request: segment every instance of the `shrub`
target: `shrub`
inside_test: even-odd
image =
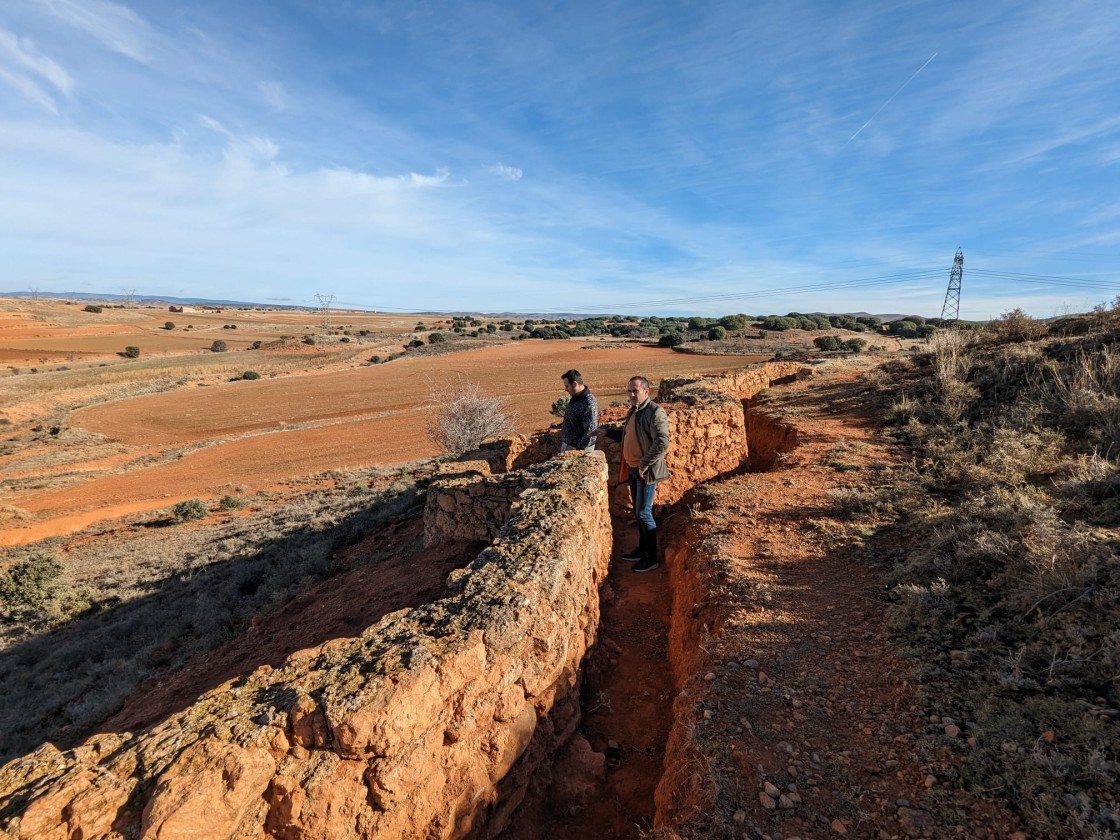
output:
[[[178,503],[172,507],[172,516],[174,521],[178,523],[205,518],[208,514],[208,510],[205,504],[199,498],[192,498]]]
[[[999,340],[1009,342],[1020,342],[1039,338],[1047,332],[1047,326],[1037,321],[1025,313],[1019,307],[1010,311],[1002,313],[999,318],[992,321],[990,325]]]
[[[855,338],[853,337],[843,342],[843,349],[853,352],[860,352],[867,344],[866,340],[859,338]]]
[[[443,452],[455,456],[476,448],[487,438],[515,434],[516,428],[508,413],[508,399],[484,395],[477,383],[460,379],[456,384],[445,389],[452,396],[440,399],[433,397],[428,404],[428,433],[430,438]]]
[[[90,304],[83,307],[83,311],[93,313],[101,313],[103,310],[103,306]]]
[[[220,510],[225,511],[239,510],[245,507],[248,503],[246,500],[232,495],[226,494],[220,499],[218,506]]]
[[[720,325],[729,330],[744,329],[748,323],[748,319],[742,315],[731,315],[723,317],[719,321]]]
[[[175,329],[175,325],[174,322],[166,321],[163,327],[163,329],[170,331]]]
[[[211,345],[210,350],[215,353],[227,351],[227,343],[223,340],[215,340]]]
[[[660,337],[658,341],[658,346],[663,347],[674,347],[684,343],[685,338],[682,332],[668,332]]]
[[[136,346],[126,346],[123,352],[123,355],[128,358],[138,358],[140,355],[140,348]]]
[[[339,339],[340,343],[350,343],[351,341],[350,337],[344,335]]]
[[[566,395],[553,402],[550,409],[550,413],[555,416],[563,417],[566,408],[570,401],[570,397]]]
[[[315,340],[313,336],[308,335],[303,337],[302,342],[308,345],[315,345]]]
[[[0,578],[0,617],[9,622],[34,622],[43,618],[51,603],[58,599],[64,588],[62,581],[63,565],[52,555],[46,552],[38,552],[27,559],[16,563]]]
[[[252,370],[247,370],[241,375],[241,379],[246,380],[259,380],[261,376],[259,372]]]
[[[722,326],[715,326],[708,330],[708,339],[714,341],[723,340],[726,336],[726,329]]]
[[[251,349],[259,349],[263,346],[263,341],[257,340],[252,342]]]
[[[409,343],[405,345],[405,348],[415,348],[424,346],[424,341],[420,339],[412,339]]]
[[[839,336],[831,335],[817,337],[812,340],[814,344],[820,351],[834,351],[843,349],[843,342]]]
[[[428,343],[431,344],[442,343],[446,341],[446,337],[443,333],[433,332],[428,337]]]

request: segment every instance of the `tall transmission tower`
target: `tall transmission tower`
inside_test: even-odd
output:
[[[125,304],[126,308],[132,308],[133,304],[134,297],[136,290],[135,288],[124,288],[123,291],[126,298]]]
[[[335,296],[333,294],[329,295],[317,293],[315,295],[319,303],[319,310],[322,317],[322,325],[324,329],[329,331],[330,327],[330,308]]]
[[[941,316],[942,322],[956,322],[959,318],[959,306],[964,257],[962,249],[958,248],[956,252],[943,305]]]

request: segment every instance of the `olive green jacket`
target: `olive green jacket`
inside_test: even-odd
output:
[[[625,427],[633,414],[635,418],[635,429],[641,453],[640,467],[646,471],[646,480],[650,485],[671,477],[665,459],[670,444],[669,421],[665,409],[648,398],[644,403],[636,407],[631,407],[620,426],[605,429],[606,435],[615,441],[621,442]],[[621,459],[620,482],[628,479],[629,471],[624,458]]]

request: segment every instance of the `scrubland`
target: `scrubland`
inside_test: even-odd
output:
[[[1022,813],[1038,836],[1114,837],[1120,830],[1117,781],[1120,763],[1120,463],[1120,312],[1115,308],[1043,325],[1013,311],[980,332],[938,332],[925,352],[885,365],[877,376],[895,439],[910,454],[909,468],[887,486],[844,491],[835,498],[855,517],[874,509],[897,516],[896,548],[885,556],[883,572],[896,597],[889,616],[913,664],[914,677],[944,716],[962,722],[970,760],[962,768],[962,784],[1005,800]]]

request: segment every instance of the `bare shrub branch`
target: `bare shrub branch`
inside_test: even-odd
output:
[[[457,456],[476,448],[487,438],[516,435],[516,427],[511,415],[508,398],[484,395],[478,383],[461,378],[452,385],[444,386],[438,390],[449,395],[444,397],[438,396],[434,387],[433,394],[427,405],[429,438],[444,452],[450,455]]]

